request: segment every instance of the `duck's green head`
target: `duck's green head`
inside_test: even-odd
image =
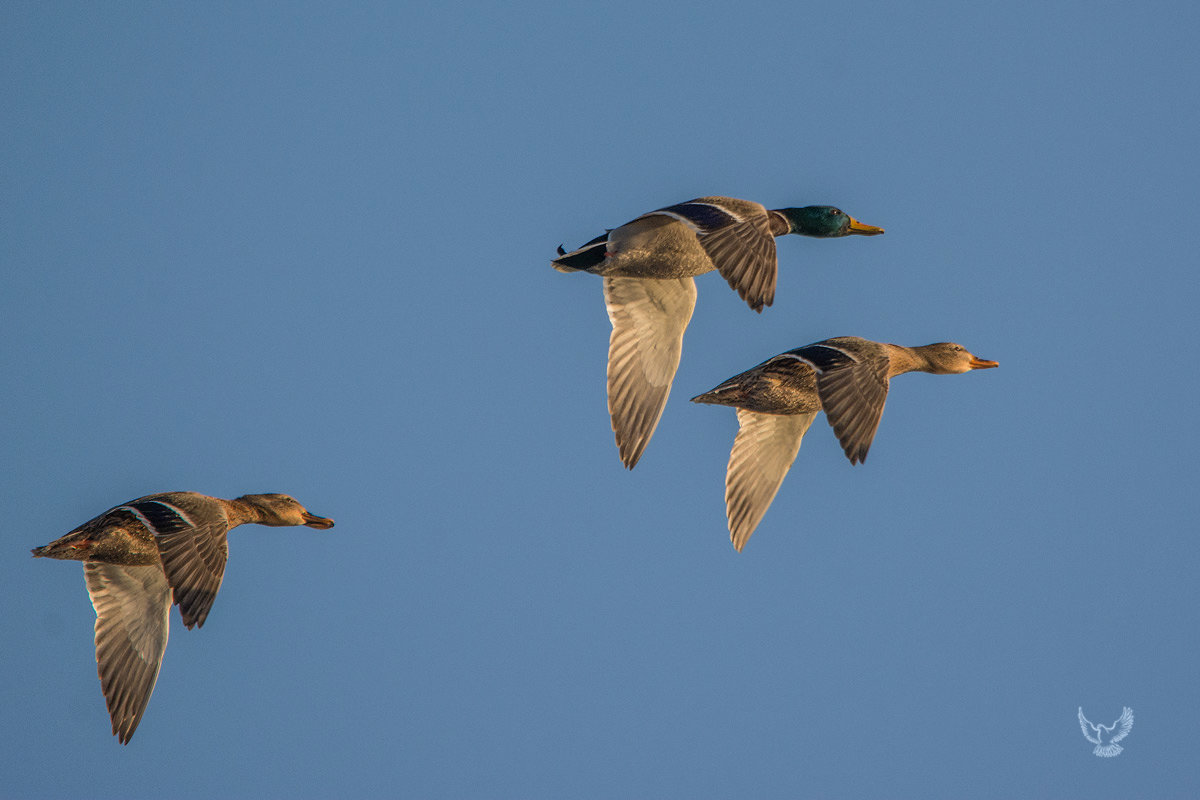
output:
[[[884,229],[859,222],[836,207],[828,206],[806,206],[808,207],[779,209],[779,213],[786,218],[790,226],[789,233],[824,238],[840,237],[853,234],[870,236],[884,233]]]

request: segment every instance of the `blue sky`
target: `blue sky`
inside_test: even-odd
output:
[[[447,8],[376,4],[12,4],[0,11],[4,380],[0,432],[8,455],[0,697],[11,734],[0,758],[5,796],[774,797],[1186,797],[1200,790],[1192,733],[1200,708],[1197,686],[1196,372],[1187,353],[1197,336],[1195,250],[1200,11],[1192,4],[462,4]],[[654,439],[632,474],[620,468],[604,406],[608,326],[597,277],[551,270],[555,245],[573,246],[654,208],[709,193],[748,198],[773,207],[830,203],[888,231],[882,238],[780,239],[777,303],[757,316],[715,275],[704,276],[672,396]],[[129,747],[111,737],[93,661],[92,614],[79,565],[29,558],[27,553],[110,506],[150,492],[182,489],[223,496],[283,491],[338,523],[332,531],[243,527],[232,534],[226,580],[204,630],[185,631],[177,615],[155,695]],[[819,418],[770,511],[740,556],[727,542],[722,479],[736,425],[734,412],[686,400],[777,352],[840,334],[913,345],[954,339],[1001,368],[962,376],[897,378],[868,462],[852,468]],[[1096,759],[1077,727],[1076,708],[1107,724],[1130,705],[1138,720],[1119,759]]]

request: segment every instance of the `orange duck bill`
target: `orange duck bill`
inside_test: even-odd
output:
[[[885,232],[883,228],[862,223],[850,216],[850,222],[848,234],[853,234],[870,236],[882,234]]]

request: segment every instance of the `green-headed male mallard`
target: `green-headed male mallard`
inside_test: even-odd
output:
[[[864,462],[881,418],[891,377],[916,370],[934,374],[958,374],[977,369],[997,367],[999,363],[978,358],[956,343],[940,343],[914,347],[886,344],[855,337],[838,337],[790,350],[728,380],[708,392],[693,398],[693,402],[735,406],[740,426],[731,451],[726,478],[726,503],[731,542],[740,551],[769,507],[797,453],[803,437],[818,412],[822,410],[852,464]]]
[[[32,550],[34,556],[83,561],[87,586],[96,613],[95,642],[98,671],[114,732],[122,744],[128,743],[139,723],[153,691],[167,642],[172,596],[186,627],[203,626],[221,584],[228,553],[227,533],[239,524],[254,523],[271,526],[306,526],[321,529],[333,528],[334,520],[312,515],[292,497],[282,494],[254,494],[226,500],[191,492],[169,492],[146,496],[106,511],[50,544]]]
[[[833,206],[814,206],[769,210],[757,203],[728,197],[703,197],[644,214],[568,253],[559,247],[559,257],[551,262],[561,272],[584,271],[603,276],[605,301],[612,326],[607,374],[608,407],[621,460],[630,470],[636,465],[661,416],[680,358],[683,335],[693,311],[697,294],[693,277],[716,269],[756,312],[773,302],[776,283],[777,261],[774,237],[792,233],[821,238],[882,234],[884,229],[860,223]]]

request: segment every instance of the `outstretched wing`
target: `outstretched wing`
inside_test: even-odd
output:
[[[793,351],[813,365],[818,372],[817,381],[820,399],[828,420],[852,465],[864,461],[880,422],[888,391],[888,361],[871,352],[857,352],[826,342],[819,342]]]
[[[1116,731],[1110,738],[1110,743],[1115,743],[1120,741],[1130,733],[1134,720],[1132,709],[1128,707],[1124,707],[1121,716],[1114,725]]]
[[[739,429],[732,448],[727,471],[726,484],[727,516],[732,545],[740,552],[771,504],[798,452],[804,435],[816,416],[816,412],[793,415],[765,414],[738,408]]]
[[[97,616],[95,624],[95,647],[99,678],[112,723],[112,730],[122,744],[127,744],[138,726],[154,688],[168,638],[169,586],[159,565],[129,566],[96,562],[84,562],[84,571],[89,594]]]
[[[777,278],[777,259],[775,242],[766,215],[754,217],[700,237],[700,242],[720,273],[753,310],[761,312],[762,308],[773,303]]]
[[[693,278],[656,280],[620,277],[604,277],[604,294],[609,317],[612,324],[607,375],[609,412],[621,459],[629,470],[637,464],[661,417],[681,355],[682,339],[695,305],[696,289]]]
[[[1079,706],[1078,717],[1083,734],[1088,741],[1097,745],[1101,744],[1100,740],[1097,736],[1093,736],[1092,731],[1097,729],[1090,723],[1084,715],[1081,707]]]
[[[663,208],[644,216],[668,216],[684,222],[696,235],[700,243],[718,271],[755,312],[773,303],[777,274],[777,258],[774,236],[771,231],[767,209],[759,204],[748,201],[719,197],[704,197]]]
[[[174,602],[179,606],[182,620],[188,629],[203,625],[220,587],[228,555],[227,525],[224,521],[200,522],[181,507],[165,500],[142,498],[123,507],[131,510],[155,537],[167,580],[173,591]]]

